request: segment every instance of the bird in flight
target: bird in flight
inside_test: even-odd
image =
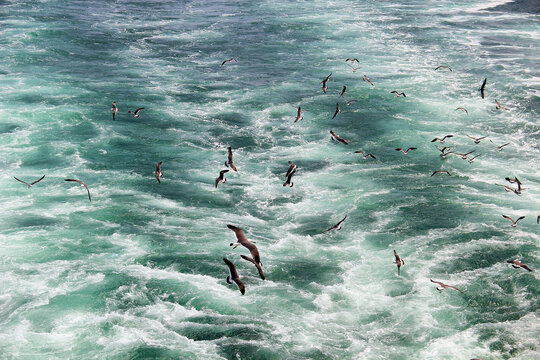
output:
[[[509,260],[506,262],[512,264],[512,267],[517,269],[522,268],[529,271],[532,271],[528,266],[522,263],[518,260]]]
[[[230,62],[234,62],[232,61],[236,62],[236,59],[232,58],[225,60],[221,63],[221,67],[222,66],[226,63]]]
[[[331,72],[321,83],[322,83],[322,89],[324,93],[326,93],[327,87],[327,82],[331,79],[329,78],[333,75],[332,74]]]
[[[338,223],[323,231],[323,233],[325,233],[335,229],[339,231],[342,227],[342,223],[344,222],[347,217],[347,215],[342,219],[338,222]]]
[[[294,121],[295,123],[303,119],[302,112],[306,111],[305,110],[301,110],[301,109],[300,105],[299,107],[294,107],[297,109],[297,113],[295,121]]]
[[[360,67],[356,68],[350,65],[351,64],[346,64],[352,69],[353,74],[354,73],[358,70],[361,69]]]
[[[336,109],[334,115],[332,117],[332,121],[337,115],[338,114],[342,111],[341,110],[338,102],[336,105]]]
[[[138,118],[140,116],[139,113],[140,111],[144,109],[144,107],[143,107],[136,109],[134,112],[130,110],[128,112],[129,114],[133,114],[135,118]]]
[[[432,140],[430,141],[432,142],[439,141],[440,143],[444,143],[445,139],[453,137],[453,135],[446,135],[442,138],[436,137]]]
[[[245,286],[243,282],[241,280],[238,274],[237,270],[235,266],[232,262],[225,258],[223,258],[223,260],[228,267],[229,269],[229,275],[226,280],[228,284],[233,284],[233,280],[235,282],[238,287],[238,288],[242,295],[246,294],[245,293]]]
[[[406,94],[403,92],[399,92],[395,90],[390,92],[391,93],[395,93],[397,97],[404,96],[402,97],[406,97]]]
[[[496,108],[498,110],[507,110],[509,109],[501,105],[500,104],[495,98]]]
[[[484,92],[487,81],[487,78],[485,78],[479,90],[481,93],[482,99],[486,98],[485,97],[485,96]]]
[[[230,147],[228,147],[228,159],[225,163],[225,164],[226,167],[230,167],[232,169],[236,172],[237,172],[237,169],[235,165],[234,164],[233,159],[232,148]]]
[[[373,87],[374,85],[370,79],[365,75],[364,75],[362,80],[365,81],[369,82]]]
[[[497,146],[497,151],[500,151],[498,152],[502,151],[503,147],[504,147],[510,144],[511,143],[506,143],[502,145],[498,146],[494,143],[494,142],[490,140],[495,146]]]
[[[356,58],[350,59],[352,58],[348,58],[344,61],[349,62],[347,61],[355,62],[359,63],[359,60]]]
[[[112,108],[111,108],[113,120],[114,122],[117,112],[118,114],[118,109],[116,105],[116,102],[112,102]]]
[[[83,181],[76,179],[65,179],[65,181],[72,182],[77,182],[86,188],[88,195],[90,202],[91,200],[90,192],[88,187]]]
[[[438,281],[435,281],[431,279],[429,280],[432,282],[440,285],[442,287],[437,287],[436,289],[440,292],[441,292],[447,288],[451,288],[456,290],[462,293],[464,293],[461,290],[456,287],[448,285]]]
[[[342,138],[331,130],[330,132],[331,134],[331,138],[332,140],[340,142],[346,145],[348,145],[348,141],[350,141],[351,140],[346,140]]]
[[[215,180],[215,187],[217,188],[219,183],[221,182],[225,183],[227,181],[224,175],[227,172],[229,172],[229,170],[221,170],[220,173],[219,178],[218,176]]]
[[[163,172],[162,174],[161,169],[162,162],[160,161],[156,166],[156,171],[155,169],[154,174],[158,182],[159,184],[160,182],[160,178],[164,177],[163,176]]]
[[[444,170],[445,171],[434,171],[431,175],[431,176],[435,176],[434,175],[439,173],[442,174],[447,174],[448,176],[452,176],[451,175],[448,171]]]
[[[516,227],[519,220],[526,218],[524,217],[526,216],[522,216],[518,218],[516,218],[518,219],[514,221],[513,219],[508,216],[504,215],[501,215],[505,218],[511,221],[512,223],[511,227]]]
[[[448,66],[442,65],[443,66],[438,66],[434,69],[436,70],[443,69],[447,69],[451,71],[452,73],[452,69]]]
[[[400,268],[403,264],[404,266],[404,261],[402,260],[395,250],[394,251],[395,260],[394,262],[397,266],[398,271],[398,275],[400,275]]]
[[[37,180],[32,182],[33,183],[28,183],[24,181],[19,179],[16,177],[14,177],[16,180],[27,185],[28,187],[29,188],[33,186],[35,184],[41,181],[45,176],[44,174],[42,177]]]
[[[340,91],[339,96],[341,97],[346,91],[346,86],[344,85],[342,90]]]
[[[244,254],[240,256],[245,260],[252,262],[256,267],[262,280],[265,280],[265,276],[262,268],[262,264],[258,250],[256,246],[254,245],[255,241],[249,241],[245,235],[242,229],[235,226],[229,224],[227,227],[234,232],[236,237],[237,241],[236,243],[230,243],[230,246],[233,246],[233,249],[240,245],[244,246],[249,250],[252,257],[245,256]]]
[[[475,138],[471,136],[467,135],[469,138],[473,140],[475,144],[479,144],[482,139],[486,138],[486,136],[481,137],[479,138]]]
[[[454,110],[457,110],[455,111],[460,110],[464,112],[468,115],[468,113],[467,109],[466,109],[463,107],[459,107]]]
[[[367,160],[367,158],[377,159],[376,158],[373,154],[370,153],[364,154],[364,152],[360,150],[359,151],[355,151],[355,153],[357,153],[361,154],[364,160]]]
[[[400,151],[405,155],[407,155],[411,150],[415,150],[418,148],[414,147],[412,147],[405,150],[402,148],[397,148],[394,150],[399,151]]]

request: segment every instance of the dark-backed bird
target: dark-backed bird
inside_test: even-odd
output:
[[[228,158],[225,164],[226,167],[230,167],[232,169],[236,172],[237,172],[237,169],[235,165],[234,164],[233,159],[232,148],[230,147],[228,147]]]
[[[339,231],[342,227],[342,223],[344,222],[347,217],[347,215],[342,219],[338,222],[338,223],[323,231],[323,233],[325,233],[335,229]]]
[[[287,171],[286,176],[287,178],[291,173],[295,173],[297,170],[297,165],[295,164],[291,161],[289,161],[289,167]]]
[[[434,69],[436,70],[443,69],[447,69],[451,71],[452,73],[452,69],[448,66],[442,65],[443,66],[438,66]]]
[[[225,60],[221,63],[221,67],[222,66],[226,63],[230,62],[234,62],[232,61],[236,62],[236,59],[232,58]]]
[[[480,88],[479,89],[480,93],[481,92],[482,99],[486,98],[485,97],[484,92],[487,81],[487,78],[485,78]]]
[[[434,171],[431,175],[431,176],[435,176],[434,175],[439,173],[442,174],[447,174],[448,176],[452,176],[451,175],[448,171],[444,170],[445,171]]]
[[[430,141],[432,142],[439,141],[440,143],[444,143],[445,141],[445,139],[453,137],[453,135],[445,135],[445,136],[441,138],[437,137],[436,137],[432,140]]]
[[[361,69],[360,67],[356,68],[350,65],[351,64],[346,64],[352,69],[353,74],[354,73],[358,70]]]
[[[399,92],[395,90],[390,92],[391,93],[395,93],[397,97],[401,96],[406,97],[406,94],[403,92]]]
[[[494,143],[494,142],[490,140],[490,142],[492,142],[496,147],[497,145],[497,151],[500,151],[498,152],[502,151],[503,147],[504,147],[510,144],[511,143],[506,143],[502,145],[499,146]]]
[[[495,98],[496,108],[497,110],[504,109],[502,110],[507,110],[509,109],[501,105],[500,104]]]
[[[518,219],[514,221],[513,219],[508,216],[504,215],[501,215],[505,218],[511,221],[512,223],[511,227],[516,227],[519,220],[526,218],[524,217],[526,216],[522,216],[518,218],[516,218]]]
[[[340,91],[339,96],[341,97],[346,91],[346,86],[344,85],[342,90]]]
[[[117,113],[118,113],[118,109],[116,105],[116,102],[112,102],[112,107],[111,109],[112,113],[112,117],[114,121]]]
[[[377,159],[376,158],[373,154],[369,153],[365,154],[363,151],[359,150],[360,151],[355,151],[355,153],[361,154],[364,160],[365,160],[369,157],[373,159]]]
[[[522,263],[518,260],[509,260],[506,262],[512,264],[512,267],[517,269],[522,268],[528,271],[533,271],[528,266]]]
[[[346,140],[342,138],[331,130],[330,129],[331,138],[333,141],[337,141],[343,143],[343,144],[348,145],[348,141],[350,141],[351,140]]]
[[[160,178],[164,177],[163,176],[163,172],[162,174],[161,169],[162,161],[158,162],[156,166],[156,171],[155,169],[154,174],[158,182],[159,184],[160,182]]]
[[[365,75],[364,75],[362,80],[365,81],[369,82],[373,87],[374,85],[370,79]]]
[[[466,153],[454,153],[456,156],[460,156],[463,160],[467,160],[468,159],[468,155],[473,154],[471,153],[475,152],[474,150]]]
[[[516,177],[512,178],[508,177],[505,177],[505,180],[513,184],[514,183],[516,183],[521,184],[520,180]]]
[[[348,58],[344,61],[349,62],[347,61],[355,62],[359,63],[359,60],[356,58],[350,59],[352,58]]]
[[[242,295],[246,294],[245,293],[245,286],[241,280],[238,274],[237,270],[235,266],[232,262],[225,258],[223,258],[223,260],[228,267],[230,275],[226,278],[227,283],[230,284],[236,283],[236,284]]]
[[[224,175],[227,172],[229,172],[229,170],[221,170],[220,173],[219,178],[218,176],[215,180],[215,186],[217,189],[219,182],[221,182],[225,183],[227,181]]]
[[[475,144],[479,144],[482,139],[486,138],[486,136],[481,137],[477,138],[475,138],[471,136],[468,135],[466,136],[473,140]]]
[[[441,149],[436,148],[441,152],[441,158],[446,159],[447,156],[454,153],[453,151],[448,151],[447,153],[447,150],[449,150],[453,148],[455,148],[455,146],[446,146]]]
[[[144,107],[143,107],[136,109],[134,112],[130,110],[128,112],[129,114],[133,114],[135,118],[138,118],[140,116],[139,113],[140,111],[144,109]]]
[[[514,189],[506,185],[500,184],[496,184],[494,185],[500,186],[504,188],[506,192],[512,192],[516,194],[516,195],[520,195],[521,194],[521,190],[518,188],[519,189]]]
[[[302,110],[301,109],[300,105],[299,107],[295,107],[297,110],[297,114],[294,122],[296,123],[297,122],[303,119],[302,112],[305,112]]]
[[[356,100],[346,100],[346,106],[349,106],[353,103],[358,101]]]
[[[76,179],[65,179],[65,181],[72,182],[76,182],[80,184],[80,185],[85,187],[87,191],[90,202],[91,200],[90,192],[88,187],[83,181]]]
[[[461,290],[456,287],[448,285],[438,281],[435,281],[431,279],[429,280],[432,282],[440,285],[442,287],[437,287],[436,289],[440,292],[441,292],[447,288],[451,288],[456,290],[462,293],[464,293]]]
[[[336,105],[336,109],[334,115],[333,114],[332,119],[334,119],[337,115],[337,114],[341,112],[341,110],[338,102]]]
[[[45,176],[44,174],[42,177],[37,180],[32,182],[33,183],[28,183],[24,181],[19,179],[16,177],[14,177],[16,180],[27,185],[28,187],[29,188],[33,186],[35,184],[41,181]]]
[[[468,162],[471,163],[479,156],[481,155],[479,154],[471,158],[467,157]]]
[[[329,78],[333,75],[332,74],[331,72],[321,83],[322,83],[322,89],[325,94],[326,92],[326,91],[328,87],[327,86],[327,82],[331,79]]]
[[[237,241],[236,243],[230,243],[230,246],[233,246],[233,249],[240,245],[244,246],[249,250],[252,257],[250,258],[241,254],[242,258],[253,263],[256,267],[262,280],[265,280],[265,276],[262,267],[262,265],[257,247],[254,245],[254,241],[250,242],[245,235],[242,229],[235,226],[229,224],[227,227],[232,230],[235,234]]]
[[[468,115],[468,113],[467,109],[466,109],[462,107],[459,107],[454,110],[460,110],[464,112]]]
[[[395,260],[394,262],[397,266],[398,271],[398,275],[400,275],[400,268],[403,264],[404,266],[404,261],[402,260],[395,250],[394,251]]]
[[[418,148],[414,147],[411,147],[406,150],[405,150],[402,148],[397,148],[394,150],[399,151],[400,151],[405,155],[407,155],[411,150],[415,150]]]

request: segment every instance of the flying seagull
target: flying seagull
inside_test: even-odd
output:
[[[129,114],[133,114],[135,118],[138,118],[140,116],[139,113],[140,111],[144,109],[144,107],[143,107],[136,109],[133,113],[130,109],[128,112]]]
[[[356,68],[354,67],[349,64],[347,64],[352,70],[352,72],[356,72],[357,70],[362,69],[360,67]]]
[[[295,173],[297,169],[297,165],[295,164],[291,161],[289,161],[289,167],[287,171],[286,176],[287,178],[291,173]]]
[[[251,258],[242,255],[241,257],[246,260],[252,262],[256,266],[260,276],[262,280],[265,280],[265,276],[262,267],[262,265],[257,247],[253,244],[254,242],[250,242],[245,235],[242,229],[235,226],[229,224],[227,227],[232,230],[235,234],[237,241],[236,243],[230,243],[230,246],[233,246],[233,249],[240,245],[244,246],[249,250],[252,257]]]
[[[429,280],[432,282],[440,285],[442,287],[437,287],[436,289],[440,292],[441,292],[447,288],[451,288],[456,290],[462,293],[464,293],[461,290],[456,287],[448,285],[438,281],[435,281],[431,279]]]
[[[322,89],[324,93],[326,93],[327,87],[327,83],[332,75],[332,73],[331,73],[321,82],[322,84]]]
[[[468,113],[467,109],[466,109],[462,107],[459,107],[454,110],[460,110],[464,112],[468,115]]]
[[[18,181],[27,185],[28,187],[29,188],[33,186],[35,184],[41,181],[45,176],[44,174],[42,177],[35,181],[31,183],[28,183],[15,177],[14,178]]]
[[[395,90],[390,92],[391,93],[395,93],[397,97],[401,96],[406,97],[406,94],[403,92],[399,92]]]
[[[160,161],[156,166],[156,171],[155,169],[154,174],[158,182],[159,184],[160,182],[160,178],[164,177],[163,176],[163,172],[162,174],[161,169],[162,162]]]
[[[468,163],[472,163],[476,157],[477,159],[477,157],[481,155],[479,154],[471,158],[467,157],[467,160],[470,162]]]
[[[374,85],[369,78],[365,75],[364,75],[362,80],[365,81],[369,82],[372,86]]]
[[[498,146],[494,143],[494,142],[490,140],[495,146],[497,146],[497,151],[500,151],[498,152],[502,151],[503,147],[504,147],[510,144],[511,143],[506,143],[502,145]]]
[[[226,63],[234,61],[235,63],[236,61],[236,59],[232,58],[225,60],[221,63],[221,67],[222,66]]]
[[[225,164],[226,167],[230,167],[232,169],[236,172],[237,172],[237,169],[235,165],[234,164],[233,159],[232,148],[230,147],[228,147],[228,159],[225,163]]]
[[[455,155],[460,156],[463,160],[467,160],[468,158],[467,156],[474,152],[474,150],[466,153],[454,153]]]
[[[448,66],[444,66],[445,65],[441,66],[437,66],[435,69],[435,70],[444,69],[449,69],[452,73],[452,69]]]
[[[394,150],[399,151],[400,151],[405,155],[407,155],[411,150],[415,150],[418,148],[414,147],[412,147],[405,150],[402,148],[397,148]]]
[[[517,195],[519,195],[521,194],[521,190],[518,188],[519,189],[514,189],[506,185],[499,184],[495,184],[495,185],[500,186],[504,188],[506,192],[513,192]]]
[[[226,178],[224,178],[224,174],[227,172],[229,172],[229,170],[221,170],[220,173],[219,178],[218,176],[215,180],[215,185],[216,189],[220,181],[224,183],[226,182]]]
[[[331,130],[330,131],[332,140],[340,142],[346,145],[348,145],[348,141],[351,141],[349,140],[345,140]]]
[[[397,266],[398,271],[398,275],[400,275],[400,268],[403,264],[404,266],[404,261],[402,260],[395,250],[394,251],[395,260],[394,262]]]
[[[228,284],[233,284],[233,280],[235,282],[243,296],[245,293],[245,286],[241,280],[238,274],[235,266],[232,262],[225,258],[223,258],[223,260],[227,266],[228,266],[230,275],[228,276],[226,280]]]
[[[504,109],[502,110],[507,110],[509,109],[501,105],[500,104],[495,98],[496,108],[497,110]]]
[[[339,230],[337,231],[341,230],[342,226],[342,224],[345,220],[347,218],[347,214],[343,219],[341,219],[338,223],[323,231],[323,233],[329,232],[330,231],[334,229]]]
[[[346,86],[344,85],[342,90],[340,91],[339,96],[341,97],[346,91]]]
[[[370,153],[364,154],[364,152],[360,150],[359,151],[355,151],[355,153],[357,153],[361,154],[364,160],[367,160],[368,156],[369,157],[373,159],[377,159],[376,158],[373,154]]]
[[[114,122],[117,112],[118,114],[118,109],[116,105],[116,102],[112,102],[112,108],[111,108],[113,120]]]
[[[445,171],[434,171],[431,175],[431,177],[438,173],[445,174],[449,175],[447,176],[451,176],[451,175],[448,171],[444,170]]]
[[[475,138],[471,136],[467,135],[469,138],[473,140],[475,144],[479,144],[482,139],[486,138],[486,136],[481,137],[479,138]]]
[[[337,115],[337,114],[341,112],[341,110],[338,102],[336,105],[336,109],[334,115],[332,117],[332,121]]]
[[[508,260],[507,263],[511,263],[513,267],[517,269],[522,268],[526,269],[524,270],[532,271],[528,266],[522,263],[518,260]]]
[[[65,181],[73,182],[77,182],[86,188],[88,195],[90,202],[91,200],[91,198],[89,189],[86,184],[82,181],[77,179],[65,179]]]
[[[294,107],[297,109],[297,113],[295,121],[294,121],[295,123],[303,119],[302,112],[306,111],[305,110],[301,110],[301,109],[300,105],[299,107]]]
[[[515,221],[508,216],[504,215],[501,215],[505,218],[511,221],[512,223],[511,227],[516,227],[519,220],[526,218],[524,217],[526,216],[522,216],[518,218]]]
[[[442,138],[436,137],[432,140],[430,141],[432,142],[439,141],[440,143],[444,143],[445,141],[445,139],[453,137],[453,135],[446,135]]]
[[[355,62],[359,63],[359,60],[356,58],[350,59],[352,58],[348,58],[344,61],[349,62],[347,61]]]
[[[346,100],[346,106],[349,106],[353,103],[358,101],[356,100]]]
[[[482,99],[484,99],[485,98],[484,94],[484,90],[487,82],[487,78],[485,78],[479,90],[481,93]]]

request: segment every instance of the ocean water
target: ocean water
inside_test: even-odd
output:
[[[339,1],[82,1],[36,0],[0,2],[0,359],[532,359],[540,357],[540,227],[535,219],[540,213],[540,9],[537,1]],[[261,281],[254,266],[239,257],[248,250],[228,246],[235,238],[227,223],[243,228],[248,238],[257,241],[267,280]],[[224,279],[229,275],[222,257],[234,262],[247,288],[244,296]],[[214,179],[224,167],[230,145],[238,171],[226,173],[227,182],[214,188]],[[441,160],[437,146],[480,155],[472,164],[454,155]],[[518,196],[496,185],[516,175],[526,189]],[[289,160],[299,165],[291,187],[282,187]],[[458,287],[463,293],[451,289],[438,293],[430,278]],[[535,270],[514,269],[505,261],[518,259]],[[93,196],[89,203],[85,189],[63,179],[82,179]],[[351,142],[347,145],[331,142],[330,129]],[[398,277],[393,255],[394,248],[405,262]],[[514,229],[502,215],[525,216]],[[321,233],[347,215],[341,231]],[[160,160],[164,176],[159,185],[152,173]],[[30,189],[13,179],[33,180],[47,176]],[[295,123],[295,105],[305,109],[303,121]],[[355,150],[374,153],[376,160],[363,160]],[[429,142],[448,133],[455,135],[443,144]],[[119,110],[116,121],[111,118],[111,102],[116,100]],[[406,156],[394,150],[399,147],[418,147]],[[343,60],[358,57],[356,73]],[[332,72],[325,95],[320,82]],[[430,176],[434,170],[448,170],[452,175]],[[477,90],[486,77],[485,100]],[[127,112],[144,106],[138,119]],[[331,121],[337,101],[343,111]],[[395,97],[391,90],[405,91],[407,97]],[[466,136],[488,137],[476,144]],[[219,66],[223,60],[234,57],[238,61]],[[495,98],[508,110],[496,110]],[[375,86],[361,80],[367,74]],[[441,64],[452,68],[434,71]],[[495,145],[509,144],[499,152]],[[338,97],[344,84],[348,92]],[[344,99],[357,101],[346,107]]]

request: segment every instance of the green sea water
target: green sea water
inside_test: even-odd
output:
[[[0,359],[532,359],[540,357],[539,293],[540,187],[540,73],[539,8],[534,1],[194,1],[0,1]],[[266,276],[263,282],[252,264],[239,258],[249,251],[228,246],[236,240],[226,224],[238,225],[258,247]],[[223,256],[234,262],[247,289],[244,296],[225,280],[228,274]],[[238,171],[226,173],[227,182],[215,187],[214,180],[224,168],[229,145]],[[442,145],[479,155],[471,164],[457,156],[439,157]],[[516,175],[526,189],[518,196],[497,185]],[[291,187],[282,187],[290,160],[299,166]],[[463,293],[450,289],[438,293],[430,278],[458,287]],[[92,201],[78,184],[63,181],[67,178],[82,179],[90,189]],[[505,261],[519,259],[535,271],[513,268]],[[393,254],[394,248],[405,262],[398,277]],[[514,229],[502,215],[525,216]],[[347,215],[341,231],[321,233]],[[161,185],[152,174],[158,161],[163,161]],[[351,141],[346,145],[331,141],[330,130]],[[30,188],[12,178],[32,181],[47,176]],[[303,120],[295,123],[296,105],[304,109]],[[120,109],[115,122],[110,113],[113,100]],[[373,153],[377,159],[364,160],[356,150]],[[326,95],[320,82],[332,72]],[[455,135],[441,144],[430,140],[449,134]],[[487,77],[484,100],[477,90]],[[127,112],[144,106],[138,119]],[[406,156],[394,149],[417,147]],[[486,138],[476,145],[467,135]],[[437,170],[447,170],[452,174],[429,176]],[[343,110],[332,121],[337,102]],[[395,97],[393,90],[406,92],[407,97]],[[345,63],[347,57],[359,59],[359,63]],[[496,110],[495,99],[508,110]],[[367,74],[374,86],[361,79]],[[229,57],[237,60],[220,66]]]

